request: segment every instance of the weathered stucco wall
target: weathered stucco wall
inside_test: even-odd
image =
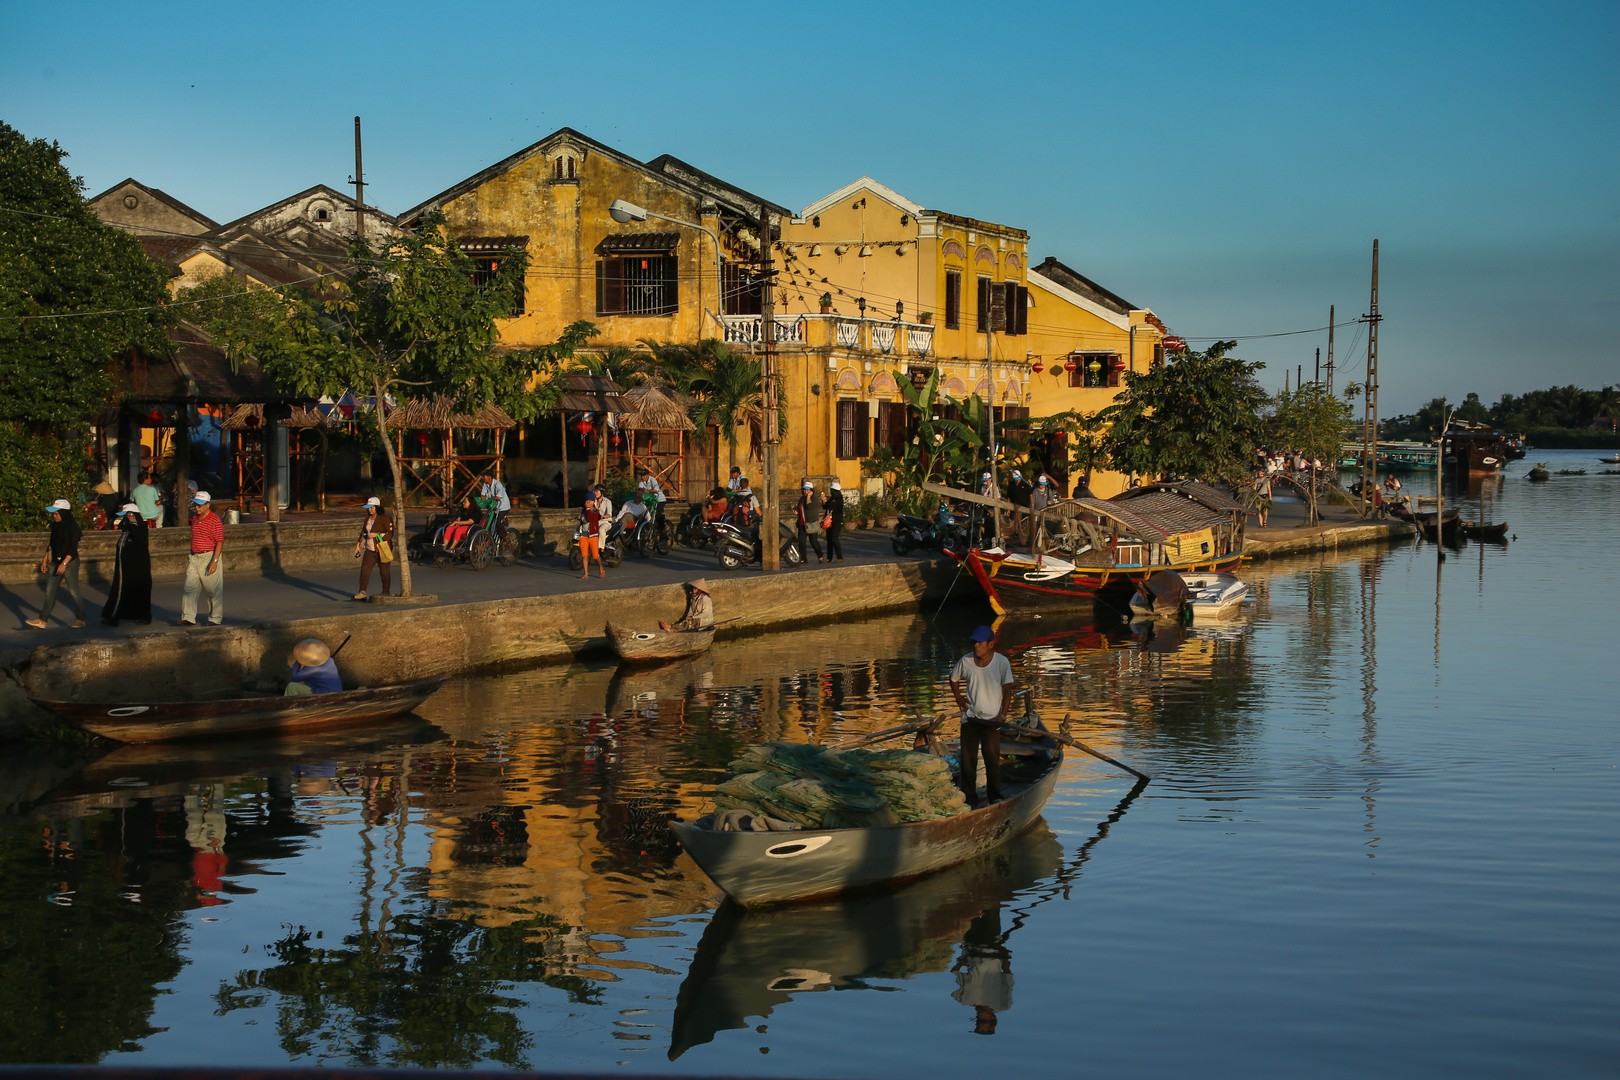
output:
[[[347,686],[379,685],[500,666],[570,661],[580,655],[608,649],[604,626],[610,618],[642,625],[680,616],[685,597],[679,584],[643,588],[417,608],[401,608],[233,628],[203,628],[43,647],[6,657],[10,685],[0,688],[0,737],[42,717],[22,693],[67,700],[183,700],[232,695],[251,680],[286,675],[288,650],[299,640],[316,636],[335,647],[350,637],[338,660]],[[731,638],[909,608],[945,592],[955,566],[946,561],[848,567],[780,577],[711,581],[721,637]]]

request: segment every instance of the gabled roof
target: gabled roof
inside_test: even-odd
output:
[[[353,197],[323,184],[317,184],[300,192],[267,205],[216,228],[222,233],[242,225],[250,225],[254,219],[271,212],[320,194],[324,195],[346,206],[351,210],[355,207]],[[392,224],[397,224],[396,219],[374,206],[367,205],[365,209],[368,216],[373,215]]]
[[[544,155],[560,143],[572,143],[617,163],[701,198],[706,196],[750,217],[756,213],[760,202],[786,216],[790,211],[726,183],[666,155],[658,159],[659,166],[650,165],[586,136],[572,128],[564,127],[407,210],[398,217],[396,224],[408,227],[432,209],[437,209],[535,157]]]
[[[1030,270],[1035,273],[1120,314],[1128,316],[1131,311],[1142,309],[1060,262],[1055,257],[1049,256],[1041,263]]]
[[[648,168],[676,178],[717,198],[725,198],[752,212],[761,206],[790,219],[794,213],[790,210],[702,171],[681,160],[666,154],[647,162]]]
[[[798,216],[806,220],[824,211],[863,189],[870,192],[915,216],[925,213],[924,207],[868,176],[863,176],[816,201],[803,209]]]
[[[163,191],[141,183],[132,178],[127,178],[86,201],[94,203],[127,185],[131,185],[158,199],[176,211],[195,220],[209,229],[219,228],[218,223],[186,204]]]

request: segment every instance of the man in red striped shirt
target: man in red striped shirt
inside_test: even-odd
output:
[[[193,496],[193,516],[191,522],[191,546],[182,598],[182,613],[178,626],[193,626],[197,621],[199,592],[207,595],[208,621],[211,626],[223,623],[223,575],[222,552],[224,535],[223,522],[211,509],[211,497],[207,491],[197,491]]]

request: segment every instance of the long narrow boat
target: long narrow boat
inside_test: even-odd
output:
[[[820,899],[873,886],[910,881],[964,861],[1023,832],[1038,819],[1054,787],[1063,756],[1061,746],[1045,733],[1026,743],[1002,743],[1004,753],[1017,748],[1027,760],[1022,765],[1003,765],[1003,799],[981,808],[929,821],[868,828],[808,829],[786,832],[715,831],[711,814],[690,823],[670,822],[680,843],[704,871],[733,900],[747,908]]]
[[[1467,521],[1461,521],[1458,527],[1465,537],[1476,540],[1505,540],[1509,527],[1509,522],[1493,523],[1479,523]]]
[[[1418,512],[1412,516],[1426,539],[1433,540],[1439,535],[1455,536],[1459,521],[1459,510],[1449,509],[1444,512],[1444,520],[1437,525],[1437,511]]]
[[[406,713],[422,703],[448,679],[444,675],[393,686],[290,697],[276,696],[185,702],[139,702],[89,703],[49,700],[32,696],[30,700],[68,723],[92,733],[128,744],[243,734],[289,733],[312,729],[367,723]]]
[[[609,622],[606,627],[610,643],[621,659],[628,662],[649,663],[681,659],[705,652],[711,647],[715,632],[712,627],[706,630],[678,631],[655,630],[638,632]]]

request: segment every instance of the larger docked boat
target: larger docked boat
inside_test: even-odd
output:
[[[1447,469],[1460,473],[1483,474],[1499,473],[1509,458],[1508,438],[1485,424],[1453,420],[1442,438],[1443,461]]]
[[[1044,512],[1048,531],[1057,530],[1046,555],[1015,553],[999,548],[973,548],[960,555],[952,553],[974,577],[997,613],[1087,608],[1101,596],[1117,594],[1123,603],[1139,581],[1165,568],[1180,573],[1228,571],[1238,566],[1243,558],[1245,506],[1205,483],[1185,481],[1153,484],[1131,489],[1110,499],[1082,498],[1062,501]]]
[[[1377,473],[1435,471],[1439,460],[1439,448],[1435,445],[1418,442],[1402,441],[1380,441],[1376,448],[1376,469]],[[1364,444],[1352,442],[1341,443],[1339,467],[1344,471],[1360,469],[1365,450]]]

